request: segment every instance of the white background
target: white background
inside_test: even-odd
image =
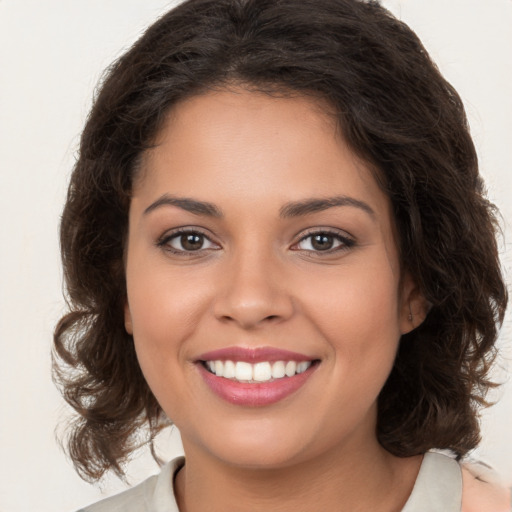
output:
[[[147,25],[174,3],[160,0],[0,0],[0,429],[0,512],[41,512],[70,511],[125,487],[114,478],[107,479],[102,491],[79,480],[55,441],[54,427],[65,419],[68,412],[50,380],[50,350],[53,326],[63,311],[57,229],[70,170],[75,158],[79,134],[91,102],[93,89],[103,69],[136,39]],[[499,206],[505,219],[508,244],[503,244],[503,262],[510,283],[512,272],[512,173],[512,0],[383,0],[385,4],[416,31],[447,78],[457,87],[465,103],[491,197]],[[512,484],[512,382],[502,387],[500,402],[483,416],[484,440],[476,455],[494,465],[508,482]],[[512,332],[510,313],[500,340],[502,353],[500,379],[506,379],[512,368]],[[132,484],[156,470],[146,453],[128,468]],[[179,439],[174,435],[161,441],[167,457],[179,452]]]

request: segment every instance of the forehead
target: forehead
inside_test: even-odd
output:
[[[300,96],[275,96],[243,89],[217,90],[192,97],[174,106],[167,116],[156,138],[155,146],[143,154],[140,177],[135,187],[135,195],[142,184],[160,187],[171,186],[181,193],[192,187],[197,193],[203,184],[216,188],[220,196],[224,185],[234,186],[235,182],[249,186],[255,199],[258,191],[265,197],[280,188],[285,189],[288,196],[304,193],[303,187],[308,187],[311,196],[332,195],[332,188],[355,188],[375,196],[375,200],[387,203],[387,198],[377,184],[369,167],[348,147],[326,102],[315,98]]]

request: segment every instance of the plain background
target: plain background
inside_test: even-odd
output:
[[[161,0],[0,0],[0,429],[0,512],[41,512],[70,511],[125,488],[118,480],[109,477],[99,489],[80,481],[55,440],[54,429],[70,415],[50,379],[50,351],[53,326],[64,309],[58,247],[57,228],[69,174],[76,155],[79,135],[92,100],[93,91],[103,69],[141,34],[142,30],[174,3]],[[510,283],[512,271],[512,179],[511,175],[512,153],[512,30],[512,0],[383,0],[385,5],[416,31],[444,74],[462,94],[491,198],[501,208],[505,226],[502,260]],[[510,485],[512,478],[512,382],[501,389],[499,403],[483,415],[483,444],[474,455],[494,465]],[[496,377],[506,380],[512,366],[512,332],[510,313],[500,339],[502,355]],[[145,452],[129,468],[130,482],[135,483],[158,469]],[[171,457],[180,451],[178,435],[174,434],[159,441],[166,456]]]

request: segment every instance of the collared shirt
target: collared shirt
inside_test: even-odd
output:
[[[446,455],[434,452],[428,452],[424,456],[413,490],[402,512],[460,512],[462,500],[462,472],[459,463]],[[77,512],[179,512],[174,493],[173,486],[174,476],[183,465],[185,461],[184,457],[178,457],[165,465],[159,474],[151,477],[131,489],[82,509]]]

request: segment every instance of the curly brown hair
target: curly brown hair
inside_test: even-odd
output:
[[[72,175],[61,225],[61,246],[69,311],[56,326],[54,341],[54,376],[65,398],[78,414],[67,439],[70,455],[81,477],[95,481],[110,469],[123,476],[122,464],[136,445],[151,440],[166,423],[165,415],[148,387],[137,361],[133,341],[123,325],[126,290],[123,261],[132,183],[141,154],[150,147],[169,109],[185,98],[234,83],[269,93],[276,90],[322,98],[333,108],[348,145],[375,170],[375,177],[391,199],[397,228],[402,268],[411,274],[432,307],[424,323],[402,339],[392,372],[380,395],[377,433],[380,443],[393,454],[404,456],[423,453],[432,448],[446,448],[462,456],[479,443],[478,408],[485,403],[498,328],[502,322],[508,296],[498,260],[496,209],[486,199],[462,102],[452,86],[443,78],[415,34],[375,1],[351,0],[187,0],[163,16],[107,71],[82,135],[79,156]]]

